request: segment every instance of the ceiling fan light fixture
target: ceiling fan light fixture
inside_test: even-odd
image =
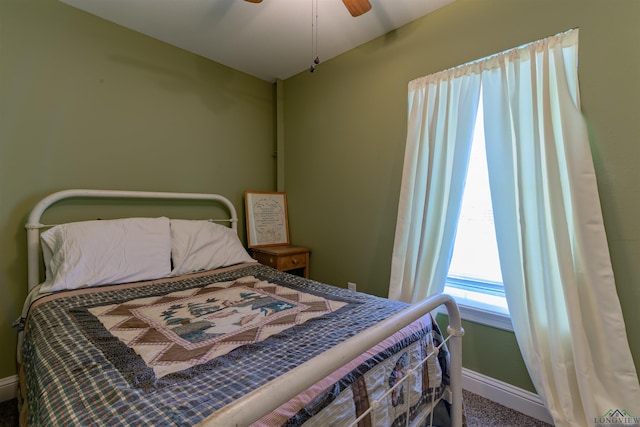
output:
[[[359,16],[367,12],[371,9],[371,5],[368,0],[342,0],[344,4],[352,16],[355,17]]]

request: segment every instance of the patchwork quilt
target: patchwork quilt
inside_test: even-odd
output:
[[[21,422],[28,425],[208,425],[210,416],[218,409],[404,308],[406,304],[319,283],[256,264],[169,279],[70,291],[42,298],[31,305],[26,319],[22,352],[21,380],[26,410]],[[408,409],[411,417],[435,407],[433,425],[448,425],[448,354],[445,347],[427,362],[424,369],[414,371],[409,368],[427,356],[443,339],[431,316],[426,316],[373,348],[256,423],[262,426],[287,425],[346,425],[372,406],[376,409],[357,425],[403,426]],[[411,381],[385,395],[398,380],[411,375]],[[382,399],[383,405],[373,405],[375,399]]]

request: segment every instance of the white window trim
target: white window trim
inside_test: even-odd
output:
[[[504,330],[513,331],[513,328],[502,285],[502,278],[500,274],[499,277],[495,277],[496,282],[482,281],[488,279],[458,277],[448,277],[445,283],[445,292],[455,298],[460,310],[461,317],[466,320]],[[483,169],[487,168],[486,161],[486,151],[484,144],[483,106],[480,100],[475,125],[473,146],[471,156],[475,155],[485,157]],[[465,275],[469,274],[473,275],[474,271],[464,271],[457,273]],[[466,183],[464,192],[465,196],[467,191]]]
[[[476,323],[504,330],[513,332],[513,327],[510,316],[506,308],[506,300],[503,305],[484,303],[465,297],[464,293],[470,291],[465,291],[459,290],[454,287],[446,287],[444,292],[452,296],[456,301],[458,305],[462,319]],[[437,313],[447,314],[444,308],[440,307]]]

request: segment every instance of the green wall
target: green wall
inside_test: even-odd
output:
[[[65,188],[97,188],[160,191],[217,192],[230,197],[243,217],[243,193],[245,189],[270,190],[275,187],[274,138],[274,88],[272,84],[225,67],[80,11],[55,0],[1,0],[0,8],[0,293],[0,379],[15,374],[15,332],[10,325],[19,315],[26,292],[26,250],[24,224],[33,204],[46,194]],[[104,212],[95,211],[94,215],[104,217]]]
[[[304,72],[283,82],[286,149],[286,178],[292,243],[312,246],[311,278],[342,286],[354,281],[360,290],[383,296],[387,294],[406,131],[407,82],[416,78],[575,27],[580,27],[580,78],[583,110],[590,125],[591,141],[616,281],[636,364],[640,366],[640,335],[631,327],[640,323],[640,262],[640,199],[636,197],[640,174],[636,163],[640,157],[638,108],[640,65],[640,3],[635,0],[458,0],[443,9],[318,66],[314,74]],[[15,332],[9,326],[18,315],[26,292],[26,257],[24,223],[33,204],[44,195],[60,189],[77,187],[223,193],[241,208],[243,190],[275,190],[274,135],[274,86],[97,18],[53,0],[1,0],[0,9],[0,291],[0,378],[15,374]],[[512,334],[466,322],[463,366],[532,391]],[[76,211],[76,203],[67,203],[66,210]]]
[[[640,324],[640,262],[640,200],[637,196],[640,174],[639,113],[640,77],[640,3],[636,0],[458,0],[436,12],[318,66],[314,74],[304,72],[285,81],[286,189],[288,196],[291,236],[294,243],[312,247],[311,277],[346,288],[347,281],[356,282],[359,290],[383,296],[387,295],[406,133],[408,81],[576,27],[580,27],[579,72],[583,110],[588,122],[604,217],[618,290],[636,365],[640,367],[640,335],[633,326]],[[532,389],[512,334],[479,325],[468,325],[471,332],[464,339],[464,366],[527,389]],[[500,349],[501,357],[484,357],[482,352],[494,344]]]

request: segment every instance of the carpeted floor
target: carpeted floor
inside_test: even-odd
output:
[[[472,393],[463,390],[463,397],[467,420],[468,427],[551,427],[550,424],[538,420]]]
[[[15,427],[19,425],[18,418],[17,399],[13,399],[8,401],[0,403],[0,427]]]
[[[468,427],[550,427],[550,425],[515,411],[464,390],[464,400]],[[18,426],[17,402],[15,398],[9,401],[0,403],[0,427],[14,427]]]

